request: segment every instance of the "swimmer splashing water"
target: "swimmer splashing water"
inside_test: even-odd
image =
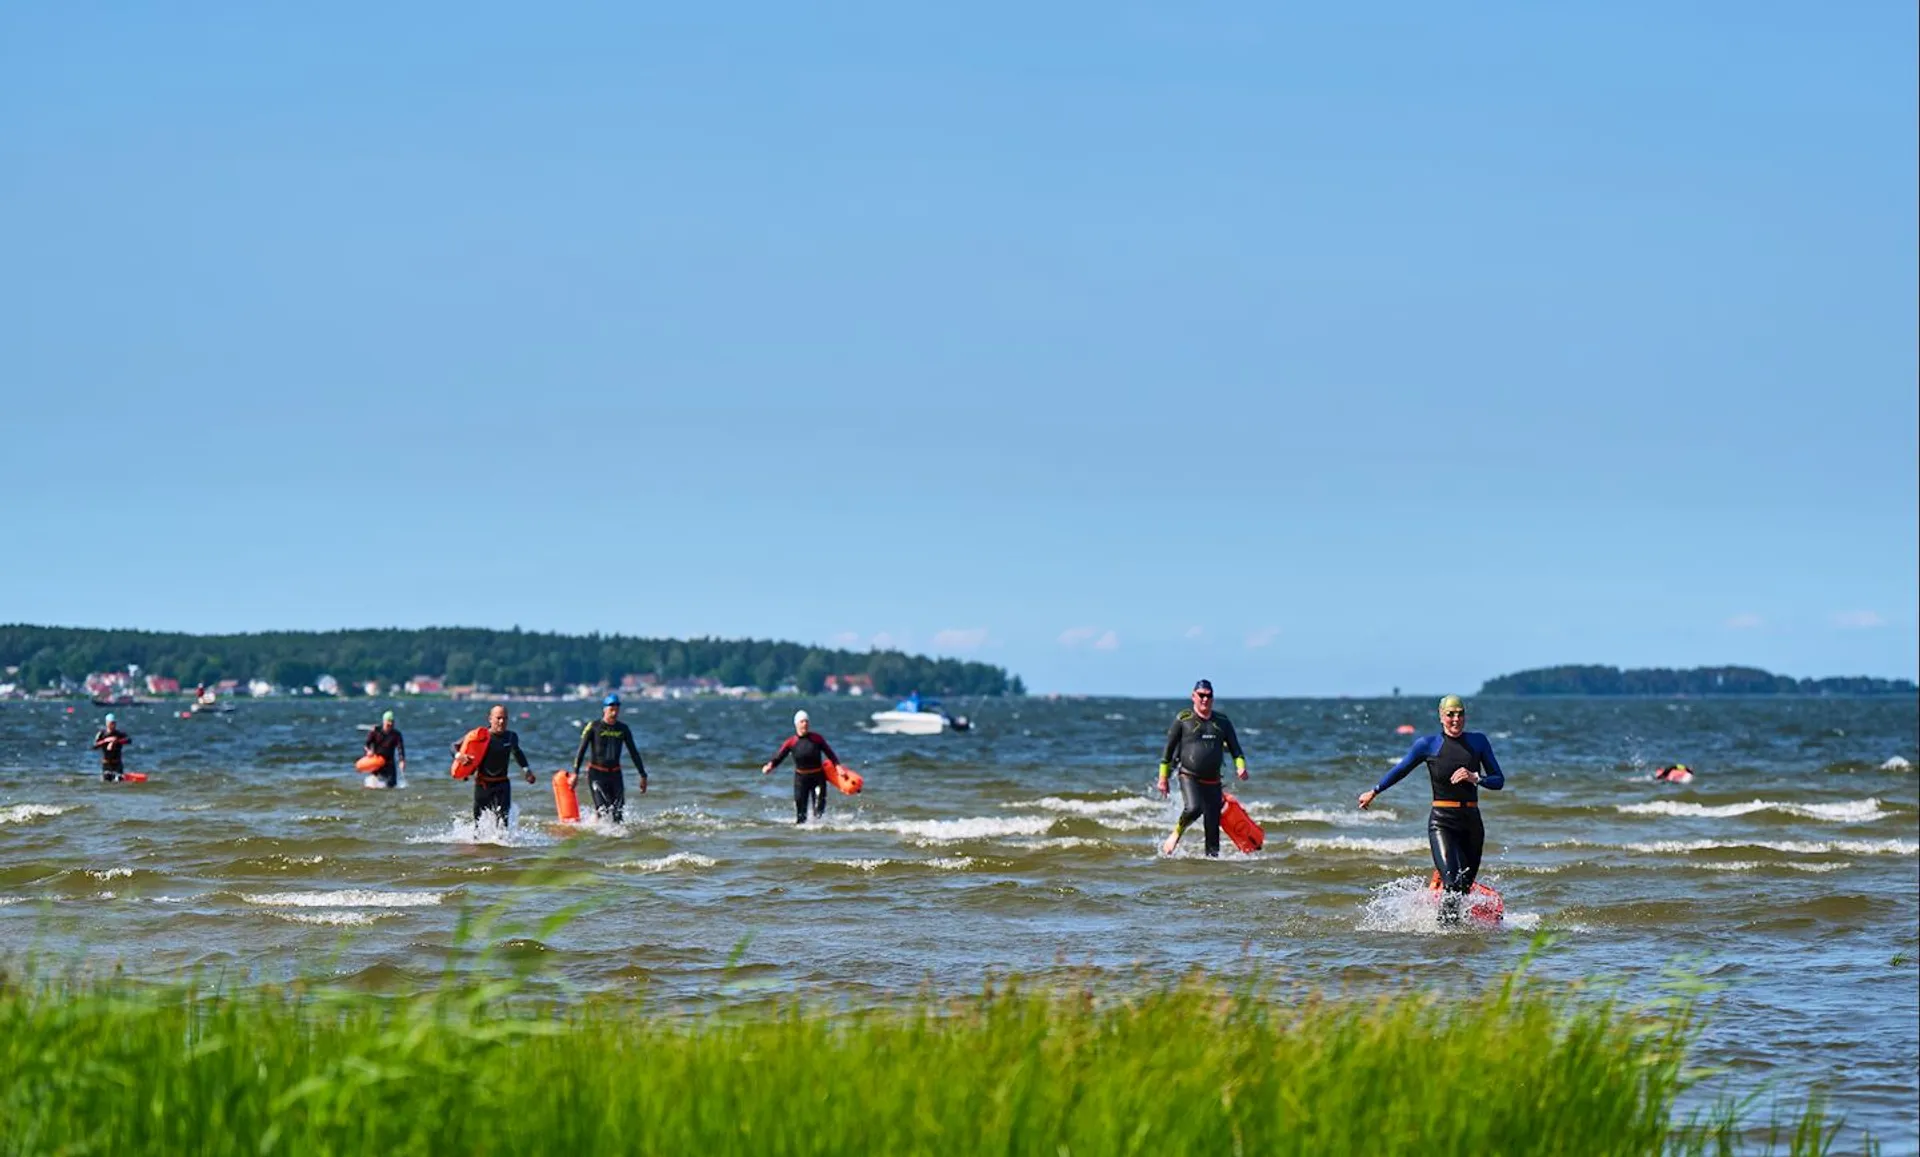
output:
[[[1438,703],[1442,732],[1417,739],[1406,756],[1383,776],[1376,786],[1358,796],[1358,806],[1365,811],[1376,797],[1408,774],[1414,766],[1424,762],[1428,767],[1433,797],[1428,823],[1430,851],[1444,891],[1441,920],[1448,923],[1458,922],[1464,897],[1471,892],[1482,861],[1485,833],[1479,807],[1478,789],[1502,790],[1505,779],[1485,734],[1465,731],[1466,710],[1461,698],[1449,694]]]

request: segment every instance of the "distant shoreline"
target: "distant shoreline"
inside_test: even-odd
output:
[[[1531,696],[1554,695],[1592,697],[1707,698],[1789,696],[1825,697],[1910,696],[1920,692],[1920,687],[1913,680],[1858,676],[1843,676],[1799,679],[1749,667],[1650,668],[1628,669],[1596,665],[1571,665],[1527,670],[1487,680],[1477,693],[1482,696]]]

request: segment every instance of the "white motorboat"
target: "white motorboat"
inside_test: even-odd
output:
[[[898,703],[893,710],[871,713],[872,731],[877,734],[926,735],[938,734],[946,730],[965,731],[970,726],[967,718],[948,715],[940,706],[937,700],[922,701],[916,693]]]
[[[872,732],[880,734],[924,735],[938,734],[948,727],[947,718],[939,712],[891,710],[872,713]]]

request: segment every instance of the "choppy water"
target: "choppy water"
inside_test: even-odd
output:
[[[1430,725],[1428,704],[1403,701],[1222,701],[1248,745],[1254,779],[1237,791],[1270,834],[1264,853],[1205,861],[1196,831],[1174,860],[1154,852],[1177,808],[1147,791],[1173,702],[1020,700],[965,704],[977,730],[925,738],[864,735],[865,704],[809,703],[817,725],[868,779],[864,796],[834,796],[824,825],[793,828],[789,774],[756,772],[786,730],[793,703],[636,703],[627,709],[655,777],[623,828],[558,829],[546,786],[517,784],[518,824],[504,834],[467,823],[471,789],[447,777],[446,745],[484,711],[439,701],[398,706],[414,759],[401,791],[364,791],[349,766],[381,703],[238,702],[234,715],[181,719],[161,707],[120,711],[144,785],[102,785],[88,749],[99,712],[50,704],[0,704],[0,935],[9,951],[159,973],[200,965],[235,979],[322,972],[374,987],[411,987],[476,959],[455,933],[461,913],[503,905],[525,925],[507,952],[580,986],[644,990],[673,1008],[800,990],[860,1003],[933,986],[971,990],[990,973],[1168,975],[1191,966],[1373,991],[1417,984],[1472,994],[1521,959],[1537,929],[1557,934],[1537,972],[1653,984],[1677,967],[1720,984],[1705,1052],[1747,1088],[1771,1078],[1782,1091],[1823,1083],[1854,1126],[1870,1126],[1895,1153],[1920,1151],[1920,968],[1920,723],[1913,700],[1624,701],[1484,699],[1471,725],[1492,735],[1511,787],[1487,796],[1487,881],[1504,891],[1510,920],[1503,931],[1440,930],[1415,895],[1428,870],[1420,772],[1361,814],[1352,799],[1407,747],[1395,724]],[[569,762],[587,704],[516,703],[514,724],[541,771]],[[1652,767],[1677,759],[1701,772],[1689,788],[1652,782]],[[531,922],[578,899],[600,903],[545,931]],[[585,877],[563,887],[541,881],[550,870]]]

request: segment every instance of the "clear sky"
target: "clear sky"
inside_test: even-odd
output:
[[[1176,695],[1207,674],[1226,696],[1457,689],[1523,666],[1753,664],[1792,675],[1916,675],[1920,581],[1915,5],[1908,0],[1836,4],[1120,4],[513,6],[463,3],[0,5],[0,424],[6,447],[0,621],[206,631],[442,624],[892,645],[1003,663],[1038,690]]]

